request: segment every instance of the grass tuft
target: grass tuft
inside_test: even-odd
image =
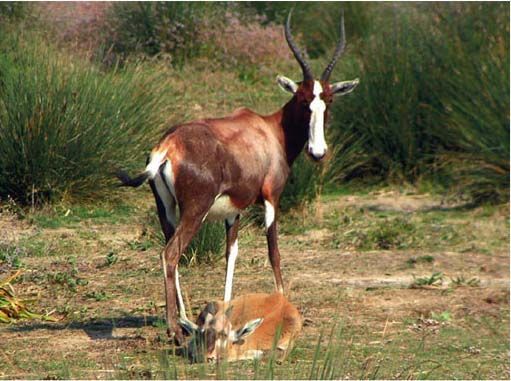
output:
[[[155,70],[141,70],[135,65],[128,68],[102,72],[95,67],[58,51],[35,35],[19,36],[10,33],[1,41],[0,72],[0,193],[1,198],[10,196],[20,203],[32,205],[67,198],[90,199],[111,190],[115,180],[112,174],[117,167],[133,167],[141,162],[152,131],[162,125],[165,105],[166,80]]]
[[[26,305],[26,301],[19,299],[16,295],[13,287],[12,282],[22,274],[22,270],[17,270],[16,272],[0,280],[0,323],[13,323],[18,320],[27,319],[34,319],[56,321],[55,319],[47,314],[45,315],[35,313],[30,311]]]

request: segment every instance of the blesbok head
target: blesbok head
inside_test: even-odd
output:
[[[235,330],[232,326],[231,320],[232,306],[224,311],[220,309],[218,303],[210,302],[198,317],[198,325],[186,319],[180,319],[179,324],[190,338],[187,345],[187,356],[191,362],[203,362],[205,358],[207,361],[240,359],[238,349],[245,343],[245,339],[256,331],[263,321],[263,318],[259,318],[248,321],[243,327]],[[251,353],[245,353],[248,357],[258,357]]]
[[[277,81],[282,89],[293,94],[298,109],[294,112],[300,113],[301,117],[300,120],[308,120],[308,135],[307,152],[312,159],[319,161],[323,159],[327,152],[327,146],[324,134],[325,124],[327,119],[329,107],[333,100],[334,96],[349,94],[359,83],[358,79],[340,82],[330,83],[330,77],[335,65],[342,54],[345,46],[345,41],[344,20],[343,13],[341,13],[340,32],[340,37],[332,59],[322,74],[319,80],[315,79],[311,69],[298,48],[292,37],[290,27],[292,10],[290,10],[285,27],[285,36],[288,44],[294,56],[301,67],[304,79],[300,82],[296,82],[284,76],[278,76]]]

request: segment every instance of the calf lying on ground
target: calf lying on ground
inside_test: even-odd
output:
[[[180,320],[180,325],[191,337],[187,345],[187,354],[192,362],[200,362],[205,358],[209,361],[220,359],[230,361],[259,358],[266,352],[275,348],[285,356],[292,347],[294,340],[302,329],[302,319],[297,309],[287,300],[283,294],[277,292],[273,294],[248,294],[235,299],[230,302],[217,301],[208,303],[197,319],[197,325],[187,320]]]

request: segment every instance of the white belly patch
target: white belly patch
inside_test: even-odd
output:
[[[230,197],[226,195],[220,195],[216,197],[214,204],[211,207],[208,213],[204,218],[205,221],[215,221],[217,220],[232,219],[242,211],[236,207],[231,201]]]

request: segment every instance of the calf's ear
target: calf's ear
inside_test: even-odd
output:
[[[241,328],[236,331],[234,337],[234,343],[238,342],[238,341],[242,340],[253,333],[262,323],[264,319],[262,318],[257,318],[259,319],[255,319],[248,322]]]

